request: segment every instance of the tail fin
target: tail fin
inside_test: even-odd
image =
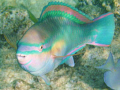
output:
[[[112,70],[114,70],[115,66],[115,63],[114,62],[112,53],[110,52],[109,56],[106,62],[106,63],[101,66],[95,68],[101,69]]]
[[[105,14],[99,17],[94,19],[93,21],[95,22],[91,23],[92,35],[91,40],[86,44],[90,44],[98,46],[109,46],[110,45],[113,38],[114,32],[115,27],[114,16],[112,13],[109,13]]]

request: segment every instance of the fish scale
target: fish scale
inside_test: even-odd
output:
[[[79,10],[67,4],[60,2],[51,2],[43,8],[39,21],[32,26],[24,35],[19,41],[18,43],[17,52],[17,58],[20,66],[28,72],[32,74],[33,75],[39,76],[43,78],[47,85],[51,85],[45,74],[53,70],[59,66],[60,65],[65,63],[66,64],[72,67],[74,67],[74,60],[72,55],[86,46],[86,44],[89,44],[97,46],[103,46],[105,47],[110,45],[114,34],[114,30],[115,26],[114,21],[114,15],[111,13],[104,14],[92,20],[90,17]]]

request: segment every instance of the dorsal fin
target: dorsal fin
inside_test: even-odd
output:
[[[68,19],[80,24],[89,23],[93,22],[92,21],[92,20],[89,16],[75,8],[67,4],[60,2],[49,2],[48,5],[47,5],[44,7],[40,16],[40,21],[47,19],[49,17],[55,17],[56,16],[61,17],[68,18]]]

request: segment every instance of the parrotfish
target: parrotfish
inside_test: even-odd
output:
[[[39,19],[37,23],[36,23],[31,27],[27,31],[17,44],[17,58],[19,63],[22,68],[33,75],[42,77],[48,86],[49,84],[50,86],[50,82],[47,78],[45,74],[55,69],[56,68],[60,65],[65,63],[66,64],[72,67],[74,67],[74,60],[72,55],[73,55],[78,51],[85,47],[87,43],[88,44],[106,47],[110,45],[114,34],[114,30],[115,26],[114,21],[114,16],[111,12],[104,14],[101,16],[94,19],[92,19],[87,15],[81,11],[67,4],[60,2],[51,2],[43,8],[43,9]],[[62,57],[59,56],[64,56]]]
[[[114,62],[112,53],[110,52],[109,56],[107,60],[104,65],[103,65],[96,68],[104,69],[108,70],[108,71],[104,73],[104,81],[108,87],[110,87],[112,89],[116,90],[120,90],[120,60],[119,58],[116,64]]]

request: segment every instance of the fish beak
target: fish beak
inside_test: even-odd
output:
[[[27,55],[19,54],[17,54],[17,58],[19,63],[22,64],[26,64],[29,60],[28,58],[27,60]]]
[[[21,54],[17,54],[17,57],[18,61],[22,62],[25,61],[26,57],[26,55]]]
[[[17,58],[20,59],[25,59],[26,56],[21,54],[17,54]]]

